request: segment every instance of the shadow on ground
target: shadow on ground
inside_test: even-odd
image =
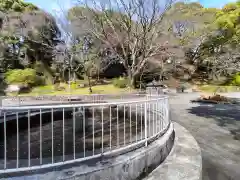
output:
[[[195,138],[201,148],[202,152],[202,180],[239,180],[240,174],[239,167],[240,161],[239,157],[240,153],[240,141],[239,137],[240,125],[240,103],[233,105],[213,104],[209,104],[191,103],[191,100],[197,99],[201,94],[189,94],[180,96],[171,99],[171,118],[175,121],[187,128]]]
[[[222,168],[215,163],[211,161],[211,157],[206,156],[205,153],[203,153],[202,158],[202,180],[234,180],[236,179],[232,179],[226,172],[222,171]]]
[[[222,127],[226,128],[233,136],[234,141],[235,140],[239,140],[240,142],[240,103],[234,104],[235,105],[219,104],[209,104],[203,103],[205,104],[199,103],[198,102],[198,106],[192,107],[189,109],[188,110],[189,113],[199,116],[207,118],[212,118],[217,121],[217,124]]]

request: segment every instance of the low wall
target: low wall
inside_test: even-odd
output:
[[[15,175],[15,177],[10,177],[7,175],[1,179],[14,180],[20,179],[22,178],[26,179],[49,180],[113,180],[135,180],[139,178],[144,177],[145,174],[154,169],[162,162],[164,161],[170,152],[173,146],[175,137],[175,133],[173,128],[173,124],[171,124],[165,134],[150,144],[146,147],[143,147],[131,152],[117,156],[111,157],[103,157],[100,159],[95,159],[81,163],[75,164],[71,164],[71,167],[60,168],[56,167],[43,173],[33,172],[29,172],[29,175]]]
[[[197,142],[193,136],[182,126],[177,123],[174,123],[175,137],[175,142],[171,152],[166,159],[166,160],[144,179],[145,180],[159,180],[157,179],[166,180],[202,180],[202,161],[201,150]]]

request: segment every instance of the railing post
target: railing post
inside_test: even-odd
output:
[[[148,126],[147,125],[147,102],[145,102],[144,111],[145,109],[144,115],[145,121],[144,125],[145,133],[145,146],[149,145],[148,144],[147,140],[148,142],[147,130]]]
[[[169,108],[170,110],[169,105],[169,98],[167,96],[166,101],[166,109],[167,113],[166,111],[167,119],[167,123],[171,122],[170,121],[169,116]]]

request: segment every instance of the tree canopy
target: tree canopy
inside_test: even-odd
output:
[[[214,8],[204,8],[200,3],[190,3],[178,2],[174,4],[164,13],[163,20],[157,30],[158,37],[154,41],[155,45],[164,45],[163,51],[165,58],[174,58],[184,64],[191,63],[196,71],[203,70],[210,74],[222,74],[226,75],[233,70],[237,71],[237,67],[232,65],[238,65],[237,61],[236,47],[238,43],[239,33],[238,27],[239,8],[238,10],[239,2],[227,4],[224,8],[220,9]],[[136,18],[132,20],[131,12],[125,12],[130,9],[125,5],[125,10],[118,11],[117,9],[101,9],[88,8],[81,6],[72,8],[69,12],[69,18],[74,26],[77,33],[84,32],[93,33],[93,30],[98,30],[98,35],[104,31],[102,35],[97,37],[103,42],[107,42],[109,46],[115,47],[115,49],[120,50],[120,54],[124,59],[128,59],[132,55],[124,57],[124,52],[127,53],[127,48],[134,41],[134,37],[145,29],[141,29],[141,19],[143,23],[145,18]],[[160,56],[154,56],[155,61],[160,63],[163,54]],[[122,52],[121,50],[121,46],[124,47]],[[140,30],[136,32],[132,30]],[[117,44],[121,44],[118,48]],[[101,36],[105,34],[107,36]],[[152,60],[148,62],[154,62]],[[94,23],[93,21],[98,21]]]
[[[30,3],[26,3],[20,0],[4,0],[0,2],[0,8],[2,12],[0,18],[0,40],[1,44],[0,58],[1,62],[0,64],[2,73],[10,69],[21,68],[27,67],[32,68],[34,67],[36,62],[41,62],[49,67],[54,57],[54,53],[55,47],[59,41],[60,35],[60,31],[53,16],[47,13]]]
[[[0,67],[2,72],[12,69],[34,68],[37,75],[43,75],[42,72],[51,77],[55,73],[60,73],[64,78],[67,72],[73,71],[75,73],[80,74],[84,71],[88,74],[95,74],[101,72],[106,77],[111,77],[106,74],[106,71],[117,64],[120,72],[118,75],[127,74],[133,83],[138,78],[145,72],[155,71],[154,68],[157,69],[159,74],[167,73],[171,74],[176,67],[180,67],[185,70],[184,65],[192,66],[193,70],[189,70],[190,74],[195,72],[204,71],[211,75],[215,74],[227,76],[239,71],[240,65],[239,43],[240,41],[240,2],[226,4],[222,9],[212,8],[204,8],[200,3],[189,3],[179,2],[172,4],[171,0],[163,7],[154,0],[147,4],[143,0],[131,1],[129,4],[124,1],[118,1],[118,7],[111,7],[110,1],[100,5],[94,4],[98,7],[80,4],[70,9],[67,13],[63,12],[67,22],[62,22],[63,26],[59,26],[59,22],[56,18],[30,3],[26,3],[20,0],[2,0],[0,3]],[[167,62],[175,62],[180,61],[181,66],[177,64]],[[63,36],[67,36],[64,43],[62,40]]]
[[[37,9],[39,8],[34,5],[30,3],[23,2],[22,0],[1,0],[0,5],[0,11],[5,12],[11,12],[9,11],[17,12],[21,12],[28,11],[39,10]]]
[[[240,1],[235,2],[237,3],[231,3],[227,4],[223,7],[222,11],[219,12],[217,16],[216,23],[221,31],[223,32],[226,37],[227,39],[228,37],[229,42],[235,44],[235,45],[239,44],[240,40],[240,23],[239,19],[240,15]]]

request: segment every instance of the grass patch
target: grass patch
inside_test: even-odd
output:
[[[217,91],[218,92],[240,92],[240,87],[238,86],[225,86],[209,85],[203,85],[199,87],[200,90],[206,92],[212,92],[212,93]]]

